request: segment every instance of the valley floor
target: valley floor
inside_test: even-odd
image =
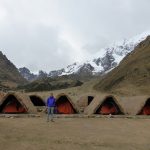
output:
[[[28,150],[26,149],[35,150],[94,150],[130,150],[146,150],[150,148],[150,142],[149,144],[150,134],[150,119],[140,119],[134,118],[136,119],[118,118],[56,118],[54,123],[50,122],[46,122],[46,116],[39,118],[0,118],[0,149],[13,150],[19,149],[20,150]]]

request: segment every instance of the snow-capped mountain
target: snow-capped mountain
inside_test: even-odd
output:
[[[149,32],[141,33],[143,34],[134,37],[128,40],[125,39],[119,42],[113,44],[108,47],[105,48],[100,50],[99,52],[95,54],[95,58],[94,58],[91,60],[81,63],[76,62],[71,65],[70,65],[63,69],[52,71],[49,74],[50,77],[58,76],[75,74],[84,75],[93,75],[106,73],[108,72],[117,66],[123,58],[135,48],[141,41],[145,40],[148,35],[150,35],[150,30]]]
[[[66,75],[73,75],[71,74],[82,76],[88,76],[93,75],[104,74],[108,72],[117,66],[123,58],[135,48],[141,41],[145,40],[148,35],[150,35],[150,31],[148,31],[146,32],[141,34],[130,39],[125,39],[121,41],[114,43],[107,47],[102,49],[100,49],[100,51],[93,56],[93,59],[89,60],[88,61],[79,63],[80,62],[76,62],[71,65],[69,65],[65,68],[59,69],[61,70],[56,70],[52,71],[48,74],[47,74],[44,72],[34,76],[33,74],[28,71],[30,70],[20,70],[21,73],[26,79],[31,80],[29,79],[34,80],[44,75],[44,77],[56,77]]]

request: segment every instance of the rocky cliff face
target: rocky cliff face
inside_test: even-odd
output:
[[[25,67],[21,68],[19,68],[19,71],[24,78],[30,81],[36,80],[37,79],[37,75],[36,75],[32,73],[31,73],[29,69]]]

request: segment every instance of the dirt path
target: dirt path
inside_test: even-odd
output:
[[[106,150],[146,150],[150,149],[150,141],[149,143],[150,135],[150,119],[135,119],[99,118],[75,118],[71,119],[69,118],[55,119],[55,123],[47,123],[45,118],[13,118],[15,119],[7,118],[0,118],[0,150],[17,150],[15,149],[22,150],[56,150],[101,150],[99,149]]]

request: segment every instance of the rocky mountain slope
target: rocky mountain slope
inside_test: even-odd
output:
[[[7,87],[16,86],[14,85],[25,83],[26,81],[21,75],[18,70],[13,63],[9,60],[7,58],[0,50],[0,84],[2,88],[2,86],[6,87],[9,86]]]
[[[47,74],[44,72],[39,75],[42,76],[52,77],[56,77],[66,75],[76,75],[81,77],[97,75],[104,74],[108,72],[117,66],[124,57],[129,53],[142,41],[149,35],[150,35],[150,32],[146,32],[134,37],[128,40],[123,40],[119,42],[117,42],[111,45],[110,46],[100,50],[100,51],[93,56],[93,59],[82,63],[78,63],[76,62],[71,65],[69,65],[65,68],[58,70],[51,71],[51,72]],[[34,80],[38,78],[40,76],[38,75],[34,75],[27,69],[23,69],[24,70],[23,72],[21,68],[20,70],[19,70],[23,77],[29,80]]]
[[[31,73],[29,69],[25,67],[21,68],[19,68],[19,71],[22,76],[29,81],[32,81],[37,79],[38,75],[36,75],[32,73]]]
[[[109,91],[122,94],[129,94],[134,95],[142,93],[149,94],[150,94],[150,36],[148,36],[145,40],[138,44],[133,51],[124,58],[121,62],[118,67],[117,67],[113,70],[107,74],[103,77],[98,84],[96,84],[94,88],[97,90],[102,91]]]
[[[92,75],[103,74],[108,72],[117,66],[124,57],[129,53],[142,41],[149,35],[150,35],[150,32],[145,32],[140,35],[136,36],[131,39],[127,40],[123,40],[119,42],[113,44],[108,47],[105,48],[100,50],[98,53],[96,53],[93,59],[82,63],[77,63],[77,62],[64,68],[59,70],[51,71],[49,74],[50,77],[57,76],[68,75],[72,74],[85,75]]]

